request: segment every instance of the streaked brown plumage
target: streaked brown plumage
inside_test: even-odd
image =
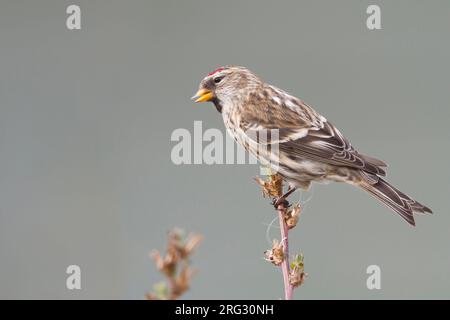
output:
[[[381,178],[385,173],[386,164],[382,161],[362,154],[356,151],[338,129],[303,101],[279,89],[264,82],[246,68],[237,66],[226,66],[218,69],[209,74],[201,81],[199,90],[194,98],[197,102],[212,101],[223,117],[224,123],[232,137],[264,164],[268,162],[291,186],[307,189],[312,182],[324,182],[333,181],[349,183],[360,187],[395,211],[411,225],[415,225],[413,213],[431,213],[430,209],[417,202],[391,185]],[[263,141],[258,137],[266,137]]]

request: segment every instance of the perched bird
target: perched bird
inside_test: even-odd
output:
[[[345,182],[359,187],[381,201],[407,221],[410,225],[415,225],[413,213],[431,213],[431,210],[400,191],[384,180],[386,164],[382,161],[362,154],[355,150],[338,129],[306,103],[278,88],[266,83],[246,68],[239,66],[226,66],[217,69],[210,73],[201,81],[198,92],[192,99],[196,102],[211,101],[222,115],[225,126],[230,135],[247,150],[263,163],[269,163],[289,184],[294,191],[297,187],[306,191],[312,182]]]

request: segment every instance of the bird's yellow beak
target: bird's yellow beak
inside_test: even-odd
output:
[[[200,89],[191,99],[195,101],[197,103],[209,101],[213,99],[213,94],[210,90],[204,89]]]

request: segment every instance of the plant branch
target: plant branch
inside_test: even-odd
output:
[[[281,234],[281,242],[283,246],[283,251],[284,259],[281,265],[283,276],[284,287],[285,297],[286,300],[291,300],[293,292],[293,287],[290,283],[289,278],[290,273],[289,258],[289,246],[288,231],[288,227],[285,220],[286,214],[287,209],[284,204],[280,204],[277,209],[279,217],[279,221]]]
[[[151,256],[154,260],[159,271],[167,278],[167,282],[162,282],[155,285],[155,293],[150,293],[146,295],[148,300],[174,300],[179,298],[183,293],[189,289],[191,278],[195,271],[191,269],[189,259],[195,249],[202,240],[202,236],[198,234],[190,234],[187,238],[183,237],[183,232],[178,229],[173,229],[168,235],[168,239],[167,254],[163,257],[158,250],[152,250]]]
[[[294,288],[301,285],[304,281],[307,275],[304,271],[303,254],[296,254],[294,259],[290,264],[289,243],[289,239],[288,234],[290,229],[294,228],[297,224],[300,212],[300,205],[295,205],[291,210],[289,203],[286,198],[296,190],[291,188],[283,196],[283,182],[281,177],[277,174],[269,175],[269,180],[263,180],[259,178],[254,179],[263,187],[263,195],[266,197],[274,197],[273,204],[278,213],[281,236],[281,241],[274,240],[272,249],[266,251],[265,256],[266,260],[277,266],[281,266],[283,277],[285,300],[291,300],[293,295]]]

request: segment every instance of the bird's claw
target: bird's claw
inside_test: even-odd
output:
[[[271,204],[275,207],[273,208],[278,209],[281,204],[284,208],[288,208],[290,205],[288,201],[285,197],[281,196],[282,197],[275,197],[273,198]]]

